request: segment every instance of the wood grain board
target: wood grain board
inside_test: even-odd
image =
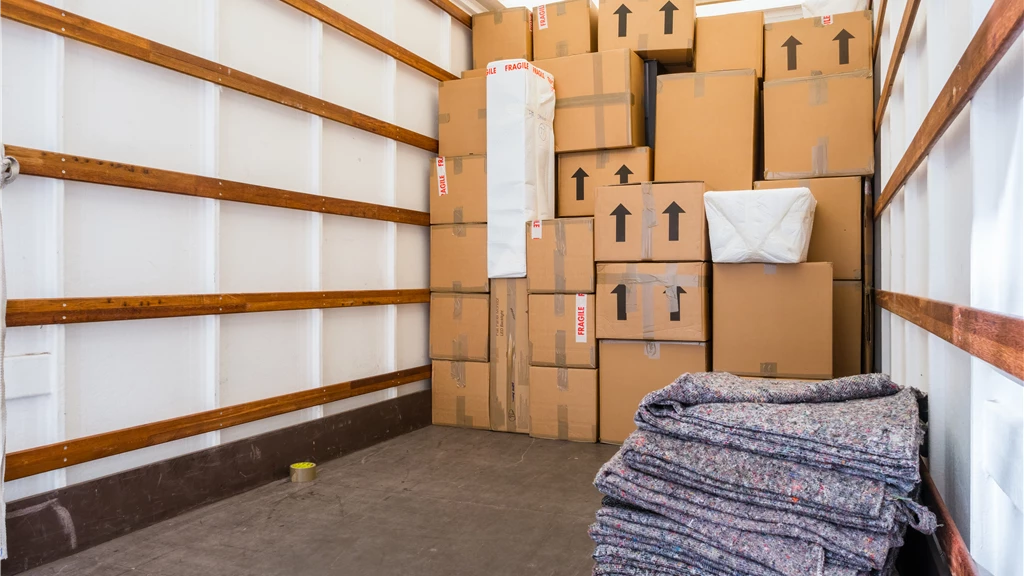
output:
[[[923,460],[921,464],[922,488],[922,500],[936,516],[938,525],[935,535],[940,547],[945,554],[951,576],[977,576],[977,572],[967,547],[952,518],[931,476],[927,465]]]
[[[886,75],[881,86],[878,105],[875,113],[874,128],[877,134],[881,126],[894,83],[907,46],[917,13],[922,0],[908,0],[895,41],[893,50]]]
[[[451,16],[457,21],[469,28],[472,28],[472,19],[471,15],[464,11],[449,0],[429,0],[430,2],[438,7]]]
[[[881,0],[878,7],[876,22],[877,22],[873,38],[872,51],[872,66],[877,58],[881,38],[881,31],[883,27],[887,6],[888,0]]]

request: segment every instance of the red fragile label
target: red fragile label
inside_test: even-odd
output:
[[[821,21],[822,25],[829,25],[833,24],[833,16],[831,15],[826,15],[821,17]]]

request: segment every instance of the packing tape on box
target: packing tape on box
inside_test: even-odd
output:
[[[556,57],[565,57],[569,55],[569,49],[567,41],[558,41],[555,46],[555,53]],[[558,5],[561,6],[561,4]]]
[[[466,225],[461,223],[451,225],[451,230],[452,236],[463,238],[466,237]]]
[[[596,169],[600,170],[605,168],[610,159],[610,153],[606,151],[598,151],[596,157]]]
[[[557,432],[559,440],[569,440],[569,426],[568,405],[562,404],[557,405]]]
[[[818,143],[813,147],[811,152],[812,160],[812,170],[814,176],[821,176],[827,174],[828,170],[828,150],[829,140],[828,136],[822,136],[818,138]]]
[[[643,182],[641,185],[643,208],[641,216],[641,260],[645,261],[649,261],[653,259],[652,251],[653,229],[657,224],[657,218],[654,207],[653,190],[653,182]]]
[[[660,342],[646,342],[644,352],[647,358],[652,360],[656,360],[660,359]]]
[[[558,390],[562,392],[568,392],[569,388],[569,373],[567,368],[556,368],[556,379]]]
[[[561,367],[565,367],[567,363],[566,354],[566,330],[555,330],[555,344],[554,365]]]
[[[450,113],[439,113],[438,116],[438,123],[441,124],[445,124],[450,122],[451,118]]]
[[[486,107],[478,109],[478,120],[486,120],[487,118],[487,111]]]
[[[473,417],[466,414],[466,397],[462,395],[458,395],[455,399],[456,403],[455,412],[455,425],[460,427],[473,428]]]
[[[553,267],[555,290],[557,292],[565,292],[566,288],[565,268],[566,244],[565,220],[559,219],[554,220],[555,234],[555,246],[553,250]]]
[[[553,313],[555,317],[563,317],[565,314],[565,294],[553,294]]]
[[[493,22],[496,26],[503,23],[503,12],[499,10],[500,11],[497,11],[493,12]]]
[[[808,80],[809,85],[808,94],[808,105],[814,107],[828,104],[828,96],[829,92],[828,87],[828,81],[824,76]]]
[[[466,388],[466,378],[465,363],[460,361],[450,362],[450,376],[458,388]]]
[[[457,206],[453,208],[452,216],[453,222],[461,224],[464,223],[464,206]]]
[[[607,93],[609,94],[600,93],[588,95],[569,97],[556,100],[556,109],[561,108],[573,108],[594,106],[599,107],[606,105],[624,104],[629,105],[633,105],[634,99],[632,92]]]
[[[448,164],[448,160],[450,160],[450,166],[452,167],[454,175],[460,175],[463,171],[463,157],[457,156],[446,160],[446,165]]]
[[[647,49],[648,45],[648,34],[639,34],[637,42],[637,51],[643,51]]]
[[[562,16],[566,14],[567,10],[567,2],[560,2],[555,4],[556,8],[556,16]]]
[[[705,93],[705,74],[699,73],[693,75],[693,81],[694,85],[693,92],[693,98],[703,98]]]
[[[604,148],[605,144],[605,134],[604,111],[603,104],[599,105],[595,104],[594,108],[595,112],[595,144],[596,148]],[[600,52],[594,54],[593,59],[594,93],[596,95],[603,94],[603,59]]]
[[[463,295],[457,293],[453,295],[453,310],[452,319],[456,321],[461,321],[462,316],[463,300]]]

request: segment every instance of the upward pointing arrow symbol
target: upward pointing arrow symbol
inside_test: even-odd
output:
[[[620,177],[619,183],[624,184],[628,183],[628,176],[634,173],[625,165],[622,165],[618,171],[614,174]]]
[[[667,214],[669,223],[668,230],[668,241],[679,241],[679,215],[686,212],[674,201],[663,211],[663,214]]]
[[[679,10],[670,0],[658,11],[662,11],[665,13],[664,18],[664,34],[669,35],[673,34],[673,29],[674,11]]]
[[[627,15],[631,13],[631,10],[627,8],[623,3],[614,13],[614,14],[618,15],[618,37],[625,37],[627,28]]]
[[[680,294],[686,294],[685,290],[681,286],[676,286],[674,292],[676,303],[676,312],[670,312],[670,321],[680,321],[681,317],[679,309],[680,299]],[[672,296],[672,286],[666,288],[665,293],[667,295]]]
[[[621,202],[609,215],[616,217],[616,242],[625,242],[626,230],[626,216],[631,214],[624,206]]]
[[[576,180],[576,200],[580,201],[584,200],[584,181],[589,175],[580,167],[571,177]]]
[[[849,40],[855,38],[854,36],[845,29],[842,29],[839,33],[833,40],[839,42],[839,64],[842,65],[849,64]]]
[[[790,36],[781,46],[787,48],[787,70],[797,70],[797,58],[796,47],[803,44],[793,36]]]

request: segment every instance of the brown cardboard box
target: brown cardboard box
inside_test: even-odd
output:
[[[486,155],[469,156],[437,157],[432,165],[430,181],[430,224],[467,223],[482,223],[487,221],[486,206]]]
[[[461,74],[461,79],[476,78],[482,78],[486,76],[487,68],[483,68],[464,70]]]
[[[537,366],[545,366],[579,368],[597,368],[596,335],[594,329],[595,298],[593,294],[531,294],[529,298],[530,316],[530,350],[531,364]]]
[[[560,218],[540,222],[540,227],[528,222],[527,259],[527,282],[529,293],[594,293],[594,241],[593,218]]]
[[[628,50],[610,51],[537,61],[535,65],[555,77],[556,109],[554,124],[555,152],[565,152],[645,146],[645,124],[643,107],[644,73],[642,60],[634,53]]]
[[[864,290],[862,281],[834,281],[833,286],[833,378],[862,374],[861,355],[863,333],[863,302]]]
[[[557,195],[557,204],[556,208],[558,217],[581,216],[593,216],[597,187],[607,185],[643,182],[652,180],[650,147],[637,147],[589,152],[566,153],[557,155],[558,170]]]
[[[871,69],[873,60],[871,55],[872,35],[872,12],[864,11],[772,23],[764,25],[765,81],[780,79],[826,75]]]
[[[430,299],[430,358],[441,360],[460,360],[488,362],[488,340],[489,294],[432,293]]]
[[[624,48],[635,50],[642,58],[658,60],[662,64],[693,64],[695,0],[672,0],[666,3],[646,0],[600,0],[598,34],[600,51]]]
[[[664,261],[672,262],[709,260],[709,244],[703,197],[705,189],[703,182],[678,182],[656,183],[647,183],[598,187],[595,205],[595,261],[608,262]]]
[[[793,179],[832,176],[871,175],[874,171],[873,87],[870,69],[848,74],[769,82],[764,83],[764,167],[766,180]]]
[[[602,263],[597,266],[598,279],[596,296],[597,316],[597,338],[602,339],[666,340],[681,341],[705,341],[709,340],[708,303],[709,267],[705,262],[687,263]]]
[[[530,360],[529,353],[529,329],[528,298],[525,279],[491,279],[490,351],[491,364],[490,393],[490,422],[492,430],[522,433],[529,433]]]
[[[575,369],[540,367],[534,366],[530,368],[532,389],[530,403],[530,435],[537,438],[557,439],[584,442],[597,442],[598,402],[597,369]]]
[[[774,264],[713,264],[713,369],[745,376],[816,379],[830,379],[832,374],[832,263]]]
[[[762,11],[752,11],[724,15],[696,18],[695,71],[699,73],[729,70],[753,69],[759,79],[763,76],[764,28],[764,16]]]
[[[705,181],[707,191],[750,190],[756,177],[758,158],[758,82],[753,69],[708,73],[663,75],[658,77],[656,128],[655,180],[660,181],[688,180]]]
[[[755,183],[755,189],[771,189],[797,187],[809,188],[817,203],[814,214],[814,220],[807,262],[832,262],[834,280],[862,280],[862,193],[860,177],[792,180],[760,181]]]
[[[532,29],[532,14],[529,9],[520,7],[472,15],[472,25],[473,69],[486,68],[490,62],[511,59],[533,60]]]
[[[439,425],[485,429],[489,430],[489,364],[485,362],[458,362],[435,360],[432,364],[432,424]]]
[[[589,0],[567,0],[561,2],[536,6],[533,10],[535,27],[533,35],[533,57],[538,60],[597,52],[597,12]]]
[[[487,274],[487,224],[443,224],[430,226],[430,289],[435,292],[456,292],[467,293],[486,292],[490,289]]]
[[[684,373],[709,371],[710,365],[707,344],[690,342],[646,342],[611,340],[601,340],[600,345],[601,368],[600,373],[600,419],[600,442],[620,444],[635,430],[634,417],[640,402],[646,394],[665,387]]]
[[[438,129],[439,155],[445,157],[455,156],[480,155],[486,154],[486,77],[454,80],[439,83],[438,100]]]

